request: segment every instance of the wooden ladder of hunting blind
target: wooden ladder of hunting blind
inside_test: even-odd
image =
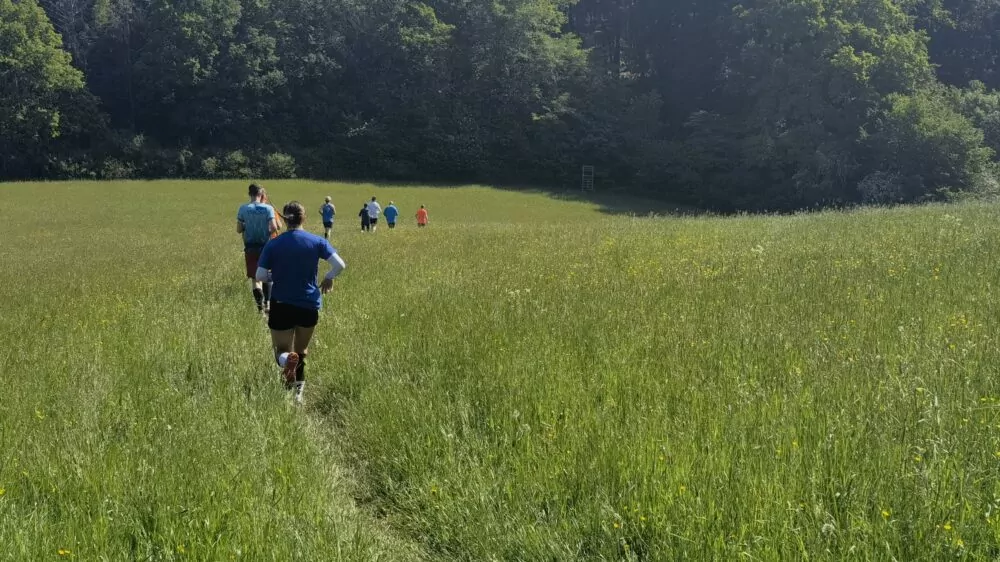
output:
[[[584,192],[590,192],[594,191],[594,166],[582,166],[582,180],[581,187]]]

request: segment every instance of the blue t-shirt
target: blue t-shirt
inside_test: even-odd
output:
[[[322,219],[324,223],[332,223],[334,219],[334,207],[330,204],[324,204],[321,208]]]
[[[384,214],[388,222],[392,223],[396,222],[396,219],[399,213],[398,209],[394,205],[390,205],[384,210]]]
[[[244,227],[243,237],[246,249],[261,249],[267,244],[270,238],[269,226],[271,221],[275,219],[275,213],[272,207],[262,203],[253,202],[244,205],[239,208],[237,219]]]
[[[296,229],[287,231],[269,242],[264,248],[258,262],[259,267],[270,270],[273,283],[271,300],[310,310],[319,310],[321,306],[321,292],[317,285],[318,261],[329,259],[336,251],[324,238],[302,230]]]

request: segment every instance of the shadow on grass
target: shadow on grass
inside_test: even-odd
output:
[[[616,190],[598,190],[587,192],[577,189],[542,188],[535,186],[492,184],[478,184],[435,182],[393,182],[389,181],[367,182],[360,181],[355,183],[371,184],[380,187],[403,187],[410,188],[431,187],[441,189],[469,187],[473,185],[509,192],[541,194],[557,200],[598,204],[600,212],[608,215],[646,217],[687,217],[709,214],[705,211],[694,207],[672,203],[664,200],[638,194],[631,194]]]
[[[616,192],[602,192],[598,191],[588,192],[577,190],[552,190],[509,188],[499,187],[498,189],[523,192],[542,193],[554,199],[567,201],[582,202],[598,205],[600,212],[608,215],[646,217],[683,216],[694,216],[704,214],[704,211],[691,207],[671,203],[653,198]]]

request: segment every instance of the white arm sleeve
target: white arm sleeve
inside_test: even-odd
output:
[[[261,282],[270,282],[270,272],[266,269],[258,266],[255,276],[255,280]]]
[[[331,280],[338,276],[346,267],[345,263],[339,255],[335,252],[326,261],[330,264],[331,268],[326,275],[325,279]]]

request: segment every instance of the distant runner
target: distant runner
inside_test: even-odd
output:
[[[368,205],[366,202],[363,206],[358,216],[361,218],[361,228],[362,232],[369,231],[371,230],[371,221],[370,214],[368,209]]]
[[[416,214],[417,223],[418,227],[426,227],[428,223],[428,212],[423,204],[420,208]]]
[[[314,333],[322,303],[321,295],[331,291],[334,278],[344,270],[346,265],[328,241],[302,229],[306,216],[305,207],[294,201],[285,205],[282,213],[288,224],[288,231],[267,244],[260,256],[255,278],[260,282],[272,281],[274,301],[268,323],[271,333],[275,359],[282,371],[286,388],[293,390],[296,403],[302,405],[305,377],[304,372],[309,343]],[[331,267],[320,286],[316,284],[319,260],[326,260]]]
[[[397,218],[399,214],[398,208],[395,206],[393,201],[390,201],[388,206],[385,208],[384,213],[387,223],[389,229],[394,229],[395,227]]]
[[[244,243],[246,274],[251,281],[252,293],[259,312],[265,313],[265,302],[270,301],[270,286],[256,280],[255,276],[259,258],[264,247],[278,228],[274,209],[263,202],[263,190],[258,184],[250,184],[248,191],[250,202],[241,206],[238,210],[236,232],[242,235]]]
[[[320,207],[320,213],[322,217],[323,225],[325,230],[324,239],[329,240],[333,226],[335,214],[336,214],[335,206],[331,202],[331,197],[327,196],[325,199],[325,204]]]
[[[377,201],[375,196],[373,196],[367,206],[370,219],[370,228],[373,232],[377,230],[377,224],[379,216],[382,211],[381,207]]]

